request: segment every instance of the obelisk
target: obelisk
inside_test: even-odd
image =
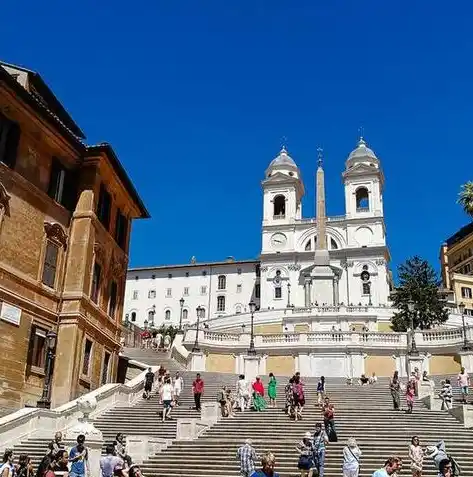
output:
[[[330,265],[329,254],[327,244],[327,234],[326,225],[327,221],[326,214],[325,186],[322,151],[319,147],[318,152],[318,166],[316,176],[316,215],[317,239],[314,260],[314,267],[311,274],[312,280],[313,302],[321,305],[324,303],[330,305],[334,304],[334,279],[335,275]]]

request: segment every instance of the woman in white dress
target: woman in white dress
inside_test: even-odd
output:
[[[357,444],[355,438],[349,438],[346,445],[343,450],[343,477],[358,477],[359,471],[359,460],[362,453]]]

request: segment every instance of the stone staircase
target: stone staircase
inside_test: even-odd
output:
[[[360,475],[367,476],[381,466],[386,457],[395,454],[405,459],[403,474],[410,475],[407,452],[411,437],[418,434],[423,446],[445,439],[448,452],[456,458],[462,466],[462,476],[473,477],[473,434],[447,413],[429,411],[417,402],[412,415],[393,411],[387,378],[381,378],[375,386],[346,386],[344,379],[327,378],[327,393],[335,405],[335,414],[339,443],[328,444],[325,471],[327,477],[337,477],[341,475],[342,449],[348,437],[355,437],[363,452]],[[197,440],[175,442],[165,450],[142,464],[143,473],[148,477],[209,476],[238,477],[239,469],[235,456],[237,448],[248,438],[252,438],[258,453],[269,449],[275,453],[277,471],[284,477],[298,475],[297,467],[298,455],[295,446],[306,431],[313,431],[316,422],[322,421],[320,410],[316,407],[316,379],[305,378],[307,403],[302,421],[293,422],[283,412],[284,399],[283,390],[288,378],[280,377],[278,381],[278,393],[277,408],[258,413],[251,411],[237,414],[236,419],[224,419],[209,429]],[[156,395],[149,401],[141,400],[133,406],[116,408],[96,418],[95,425],[103,432],[105,444],[112,441],[117,433],[149,435],[171,440],[175,438],[177,418],[199,417],[193,406],[191,386],[195,373],[182,371],[185,387],[181,406],[173,411],[173,421],[162,422],[158,413],[162,410]],[[218,389],[224,383],[234,388],[237,377],[232,374],[202,373],[205,384],[204,401],[215,401]],[[148,350],[132,350],[128,355],[134,359],[154,365],[162,364],[172,372],[180,369],[180,365],[172,361],[167,355]],[[16,457],[21,453],[30,454],[36,466],[45,452],[48,440],[30,439],[13,448]],[[435,475],[432,463],[426,459],[424,475]],[[263,378],[266,387],[267,379]]]

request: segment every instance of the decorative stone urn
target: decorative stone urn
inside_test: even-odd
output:
[[[89,416],[97,407],[97,401],[95,397],[86,395],[77,399],[77,405],[80,412],[82,412],[83,416],[82,420],[86,422],[89,418]]]

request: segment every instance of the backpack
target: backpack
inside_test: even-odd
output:
[[[293,390],[294,395],[299,399],[303,399],[304,397],[303,387],[302,384],[299,383],[294,385]]]
[[[461,468],[457,461],[450,455],[447,455],[447,456],[450,461],[452,465],[452,475],[456,477],[460,476],[461,474]]]

